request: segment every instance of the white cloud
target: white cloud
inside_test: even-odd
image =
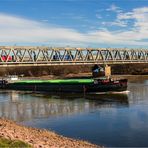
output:
[[[121,13],[123,11],[119,8],[121,7],[119,7],[114,4],[113,4],[107,9],[105,10],[110,11],[112,11],[117,13]]]
[[[102,17],[100,14],[96,14],[96,18],[99,19],[103,18]]]
[[[137,40],[143,40],[148,39],[148,7],[141,7],[143,8],[138,8],[134,9],[130,12],[124,13],[119,14],[117,17],[118,20],[131,20],[133,21],[132,32],[135,36],[133,36],[133,38],[137,38]]]
[[[132,17],[133,13],[132,12],[128,12],[126,13],[120,13],[117,15],[117,19],[121,20],[132,19],[133,19],[133,15]]]
[[[46,22],[50,21],[46,19],[40,21]]]
[[[4,14],[0,14],[0,42],[44,42],[50,40],[61,40],[76,41],[83,40],[84,36],[76,31],[72,29],[56,27],[54,26],[48,26],[43,23],[26,19],[13,16],[11,16]]]
[[[118,16],[116,20],[111,22],[112,21],[106,22],[102,22],[103,25],[109,26],[113,26],[126,27],[127,25],[127,23],[123,18],[121,22],[121,19],[118,17],[120,17],[120,13],[121,15],[123,11],[122,10],[122,9],[114,4],[113,4],[107,9],[106,10],[106,11],[110,11],[115,12],[117,16]],[[107,15],[110,16],[110,14]]]
[[[107,44],[119,46],[120,45],[126,46],[130,45],[137,46],[135,45],[144,46],[148,46],[148,42],[140,41],[143,40],[148,39],[148,28],[147,24],[148,22],[145,13],[146,9],[142,10],[138,9],[134,9],[132,13],[132,17],[130,14],[130,17],[136,19],[135,28],[128,31],[126,30],[122,30],[110,31],[106,28],[100,28],[99,30],[91,31],[88,30],[86,33],[81,33],[74,29],[59,27],[60,26],[55,26],[45,23],[31,20],[15,16],[13,16],[5,14],[0,14],[0,42],[3,43],[21,44],[26,43],[30,44],[31,43],[39,43],[43,44],[47,43],[51,43],[51,45],[60,45],[66,46],[66,44],[72,46],[81,46],[79,45],[86,46],[92,46],[95,44],[99,45],[102,44],[106,45]],[[122,16],[119,17],[121,21],[116,23],[121,23],[123,19],[123,17]],[[144,21],[140,22],[141,18]],[[122,14],[126,16],[128,14]],[[140,28],[143,26],[145,28]]]
[[[127,22],[126,21],[116,20],[117,21],[107,22],[102,22],[103,25],[109,26],[113,26],[126,27],[127,26]]]

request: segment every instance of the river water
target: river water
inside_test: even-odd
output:
[[[127,146],[129,147],[148,146],[148,139],[147,141],[148,133],[148,80],[140,80],[128,84],[128,93],[118,94],[92,94],[88,95],[62,94],[47,94],[18,91],[0,91],[0,116],[3,117],[14,120],[24,125],[40,128],[48,129],[54,131],[59,134],[69,137],[88,141],[92,143],[110,147]]]

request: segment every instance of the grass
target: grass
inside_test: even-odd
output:
[[[32,147],[28,144],[22,141],[18,140],[9,140],[5,138],[0,138],[0,148],[2,147],[5,148],[30,148]]]

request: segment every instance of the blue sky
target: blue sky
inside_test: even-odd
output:
[[[53,46],[92,47],[128,47],[132,48],[139,47],[144,48],[148,47],[148,0],[0,0],[0,41],[1,45],[42,45]]]

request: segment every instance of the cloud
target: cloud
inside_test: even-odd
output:
[[[22,18],[14,16],[12,16],[4,14],[0,14],[0,31],[1,35],[0,38],[0,42],[43,42],[53,40],[57,40],[78,41],[80,40],[83,41],[83,35],[72,29],[64,28],[59,27],[50,25],[47,26],[46,24],[39,22]]]
[[[120,30],[110,31],[109,29],[105,28],[101,28],[102,26],[96,30],[89,30],[84,33],[78,31],[74,29],[61,27],[60,26],[48,24],[47,22],[40,22],[28,19],[1,13],[0,16],[0,42],[2,43],[17,44],[21,44],[25,43],[30,44],[34,43],[36,44],[40,43],[41,45],[49,43],[48,44],[56,46],[64,46],[68,45],[73,46],[85,46],[85,47],[89,46],[93,47],[95,45],[100,46],[101,44],[105,46],[108,45],[113,46],[111,45],[120,46],[138,46],[148,46],[148,42],[143,41],[148,39],[148,27],[147,22],[148,24],[147,15],[144,13],[148,11],[147,10],[146,8],[144,9],[134,9],[130,15],[128,13],[118,16],[118,18],[121,22],[117,22],[119,23],[123,23],[121,21],[126,19],[125,18],[128,14],[128,19],[134,19],[136,20],[134,26],[134,28],[127,30]],[[142,22],[140,21],[142,18]]]
[[[102,22],[103,25],[109,26],[113,26],[126,27],[127,26],[127,22],[126,21],[116,20],[115,21],[109,22]]]
[[[50,20],[44,19],[40,21],[47,22]]]
[[[117,13],[121,13],[123,11],[119,8],[121,7],[119,7],[114,4],[113,4],[107,9],[105,10],[110,11],[112,11]]]
[[[115,34],[116,36],[114,41],[118,42],[120,44],[135,45],[144,46],[148,46],[148,42],[147,44],[148,38],[148,7],[144,7],[136,8],[128,12],[119,11],[117,10],[121,10],[120,8],[114,5],[112,5],[112,7],[107,11],[112,11],[117,12],[117,16],[115,20],[116,21],[108,22],[103,22],[102,21],[103,25],[110,26],[116,26],[125,27],[127,28],[123,30],[117,30],[114,32]],[[113,33],[113,32],[109,32],[112,33]]]
[[[102,17],[100,14],[96,14],[96,18],[99,19],[103,18]]]
[[[148,39],[148,7],[143,7],[141,8],[136,8],[131,11],[132,12],[122,13],[117,16],[118,21],[119,20],[132,20],[133,22],[132,30],[132,34],[136,35],[132,38],[136,38],[138,40],[143,40]]]
[[[106,22],[102,22],[103,25],[110,26],[127,27],[125,26],[127,26],[127,22],[123,19],[122,20],[118,18],[120,15],[120,13],[121,15],[123,11],[122,10],[122,9],[114,4],[113,4],[107,9],[106,10],[106,11],[110,11],[115,12],[117,16],[119,16],[115,19],[117,20]],[[110,13],[111,14],[106,14],[109,16],[112,14]]]

